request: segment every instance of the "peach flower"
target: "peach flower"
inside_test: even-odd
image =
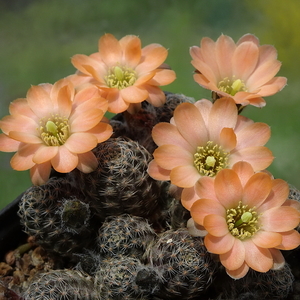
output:
[[[107,99],[109,104],[108,111],[115,113],[119,113],[127,110],[132,113],[140,109],[142,101],[146,100],[155,106],[161,106],[165,101],[165,96],[159,86],[169,84],[175,80],[175,72],[169,69],[167,65],[163,64],[168,54],[167,49],[158,44],[151,44],[141,49],[141,41],[137,36],[131,35],[127,35],[118,41],[112,34],[106,34],[99,39],[98,52],[94,53],[89,56],[78,54],[72,57],[72,64],[79,70],[75,75],[71,75],[72,79],[79,84],[93,84],[103,91],[103,96]]]
[[[205,246],[209,252],[219,255],[220,260],[229,275],[235,279],[242,278],[248,272],[249,268],[259,272],[266,272],[271,269],[279,269],[286,263],[280,250],[289,250],[300,246],[300,235],[294,228],[299,225],[300,215],[300,205],[297,201],[287,199],[289,192],[289,185],[281,179],[274,179],[266,172],[255,173],[251,165],[246,162],[238,162],[230,169],[221,170],[214,179],[210,178],[201,178],[195,188],[201,199],[195,201],[190,210],[194,223],[204,227],[207,232],[204,239]]]
[[[34,184],[39,185],[45,183],[50,175],[51,167],[61,173],[67,173],[76,168],[85,173],[95,170],[98,164],[97,160],[91,150],[99,143],[108,139],[112,133],[111,125],[101,121],[108,106],[107,101],[99,96],[99,90],[95,87],[90,87],[82,90],[76,94],[74,87],[70,81],[63,79],[53,84],[43,84],[31,87],[28,91],[27,98],[14,100],[9,107],[10,114],[0,121],[0,127],[3,132],[0,136],[0,150],[7,152],[16,152],[11,160],[11,167],[16,170],[30,170],[31,179]]]
[[[261,170],[267,168],[273,160],[272,152],[264,146],[270,137],[270,129],[268,125],[263,123],[256,123],[249,119],[238,114],[236,105],[233,99],[229,98],[222,98],[213,103],[205,99],[200,100],[193,104],[189,103],[183,103],[177,106],[174,112],[174,116],[169,123],[160,123],[153,127],[152,138],[159,147],[153,153],[154,159],[150,162],[148,170],[150,176],[158,180],[171,180],[171,183],[183,189],[182,198],[183,204],[188,206],[188,201],[192,200],[194,196],[194,186],[201,177],[214,177],[221,170],[225,168],[229,168],[238,161],[246,161],[252,164],[255,171]]]
[[[193,59],[191,63],[197,69],[193,79],[204,88],[212,90],[220,97],[232,97],[236,103],[244,106],[249,104],[260,107],[265,106],[265,101],[262,97],[273,95],[279,91],[286,85],[287,79],[284,77],[274,77],[279,71],[281,64],[277,59],[277,51],[272,45],[264,45],[260,46],[258,38],[250,34],[246,34],[240,38],[236,45],[230,36],[222,35],[215,42],[208,37],[202,38],[200,47],[194,46],[190,48],[190,53]]]

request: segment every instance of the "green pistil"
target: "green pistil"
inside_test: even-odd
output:
[[[228,228],[231,234],[235,237],[243,240],[252,236],[259,230],[258,221],[259,216],[257,214],[254,207],[249,209],[247,205],[243,205],[241,201],[240,201],[237,207],[231,209],[227,209],[226,213],[227,215],[227,222]]]
[[[228,159],[229,153],[224,151],[221,146],[215,144],[211,141],[208,141],[206,145],[204,146],[197,147],[197,151],[194,155],[194,164],[197,169],[202,176],[208,176],[213,177],[221,170],[228,166]]]
[[[58,116],[53,116],[46,121],[42,120],[40,121],[41,125],[39,129],[41,138],[47,146],[59,146],[64,144],[70,135],[68,120],[67,118],[63,118]]]
[[[230,79],[227,77],[220,81],[218,85],[219,90],[224,92],[233,96],[238,92],[244,91],[245,92],[247,91],[246,87],[244,83],[241,79],[235,79],[233,75],[232,79]]]
[[[134,84],[137,78],[136,73],[133,69],[122,66],[115,66],[110,69],[107,76],[105,76],[106,83],[108,87],[113,88],[117,88],[120,90],[125,88]]]

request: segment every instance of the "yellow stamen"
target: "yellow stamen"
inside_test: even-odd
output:
[[[227,209],[227,222],[228,228],[231,234],[235,237],[243,240],[252,236],[260,229],[258,223],[258,219],[259,217],[256,212],[254,207],[249,209],[247,205],[243,205],[241,201],[240,201],[237,207],[231,209]]]
[[[107,75],[105,78],[107,86],[111,88],[117,88],[120,90],[125,88],[134,84],[137,78],[136,72],[132,69],[124,66],[113,66],[109,71]]]
[[[224,92],[233,96],[238,92],[244,91],[245,93],[247,90],[247,89],[242,79],[235,79],[235,76],[233,76],[231,80],[227,77],[220,81],[218,85],[219,90]]]
[[[40,122],[41,125],[39,129],[41,138],[47,146],[59,146],[64,144],[70,135],[68,120],[67,118],[60,117],[56,115],[52,116],[46,120],[42,119]]]
[[[224,151],[221,146],[215,144],[211,141],[208,141],[205,146],[201,146],[197,147],[197,151],[194,155],[194,164],[197,169],[202,176],[208,176],[213,177],[221,170],[228,166],[228,161],[229,153]]]

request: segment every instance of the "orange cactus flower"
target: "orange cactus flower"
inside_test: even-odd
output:
[[[61,173],[67,173],[76,168],[85,173],[95,170],[98,164],[97,160],[91,150],[99,143],[108,139],[112,133],[112,127],[107,123],[101,122],[108,106],[107,100],[100,97],[98,89],[94,87],[88,87],[75,94],[75,89],[70,81],[63,79],[53,84],[43,84],[31,87],[28,91],[27,98],[14,100],[9,107],[10,114],[0,121],[0,127],[3,132],[0,136],[0,150],[6,152],[16,152],[11,160],[11,167],[16,170],[30,170],[31,179],[34,184],[39,185],[45,183],[50,175],[51,167]]]
[[[71,75],[72,79],[79,84],[93,84],[103,91],[103,95],[108,101],[108,111],[115,113],[119,113],[127,110],[132,113],[138,110],[141,106],[141,102],[145,100],[157,107],[164,104],[165,100],[165,96],[159,86],[166,85],[174,81],[176,77],[175,72],[171,70],[164,62],[167,57],[168,53],[167,49],[158,44],[151,44],[141,49],[141,41],[136,35],[127,35],[118,41],[112,34],[106,34],[99,39],[98,52],[94,53],[89,56],[78,54],[72,57],[72,64],[79,70],[75,75]]]
[[[197,230],[205,235],[204,242],[208,251],[219,255],[220,261],[230,276],[236,279],[243,278],[250,268],[259,272],[266,272],[271,269],[279,269],[286,263],[280,250],[289,250],[300,246],[300,235],[295,228],[299,225],[300,217],[300,205],[298,201],[288,199],[289,187],[287,183],[280,179],[274,179],[266,172],[255,173],[251,165],[246,162],[238,162],[230,169],[221,170],[214,179],[210,178],[202,182],[202,177],[195,189],[202,198],[194,202],[190,210],[192,218],[197,225],[203,226],[207,233],[203,230]],[[212,183],[207,184],[208,180]]]
[[[287,79],[284,77],[274,77],[279,71],[281,64],[277,59],[277,51],[272,45],[264,45],[260,46],[258,38],[251,34],[246,34],[240,38],[236,45],[230,36],[222,35],[215,42],[208,37],[202,38],[200,47],[194,46],[190,48],[190,53],[193,59],[191,63],[195,68],[194,80],[204,88],[212,90],[222,97],[232,97],[236,103],[245,106],[249,104],[260,107],[265,106],[265,101],[262,97],[273,95],[279,91],[286,85]]]
[[[174,116],[169,123],[160,123],[153,127],[152,138],[159,147],[153,153],[154,159],[150,162],[148,170],[150,176],[158,180],[171,180],[171,183],[183,189],[182,196],[182,201],[183,205],[189,208],[189,202],[195,197],[194,188],[197,181],[202,177],[215,177],[218,172],[225,168],[229,168],[237,162],[242,160],[251,163],[255,171],[261,170],[267,168],[273,160],[272,152],[264,146],[270,137],[270,129],[268,125],[264,123],[255,122],[243,116],[239,115],[234,100],[230,98],[222,98],[213,103],[205,99],[200,100],[193,104],[189,103],[183,103],[178,105],[174,112]]]

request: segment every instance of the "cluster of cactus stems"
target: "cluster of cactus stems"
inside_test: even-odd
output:
[[[132,116],[127,113],[118,114],[112,118],[111,123],[114,129],[114,135],[108,140],[100,144],[93,150],[98,160],[98,169],[88,175],[76,170],[63,176],[53,176],[46,184],[29,188],[24,194],[19,206],[19,215],[25,232],[34,239],[35,243],[41,246],[53,257],[64,258],[65,268],[36,275],[20,298],[25,300],[51,299],[55,300],[72,299],[166,299],[247,299],[251,296],[260,298],[264,296],[280,299],[290,292],[294,279],[288,264],[283,270],[264,273],[251,272],[240,281],[236,282],[228,277],[218,261],[206,250],[202,238],[190,236],[186,228],[189,212],[183,208],[168,182],[160,182],[153,179],[147,173],[148,165],[152,158],[152,153],[156,147],[151,137],[151,130],[156,123],[170,120],[177,105],[183,102],[191,102],[190,98],[174,94],[166,94],[166,104],[162,107],[156,108],[146,102],[142,104],[142,110]],[[299,192],[291,190],[291,196],[299,200]]]

